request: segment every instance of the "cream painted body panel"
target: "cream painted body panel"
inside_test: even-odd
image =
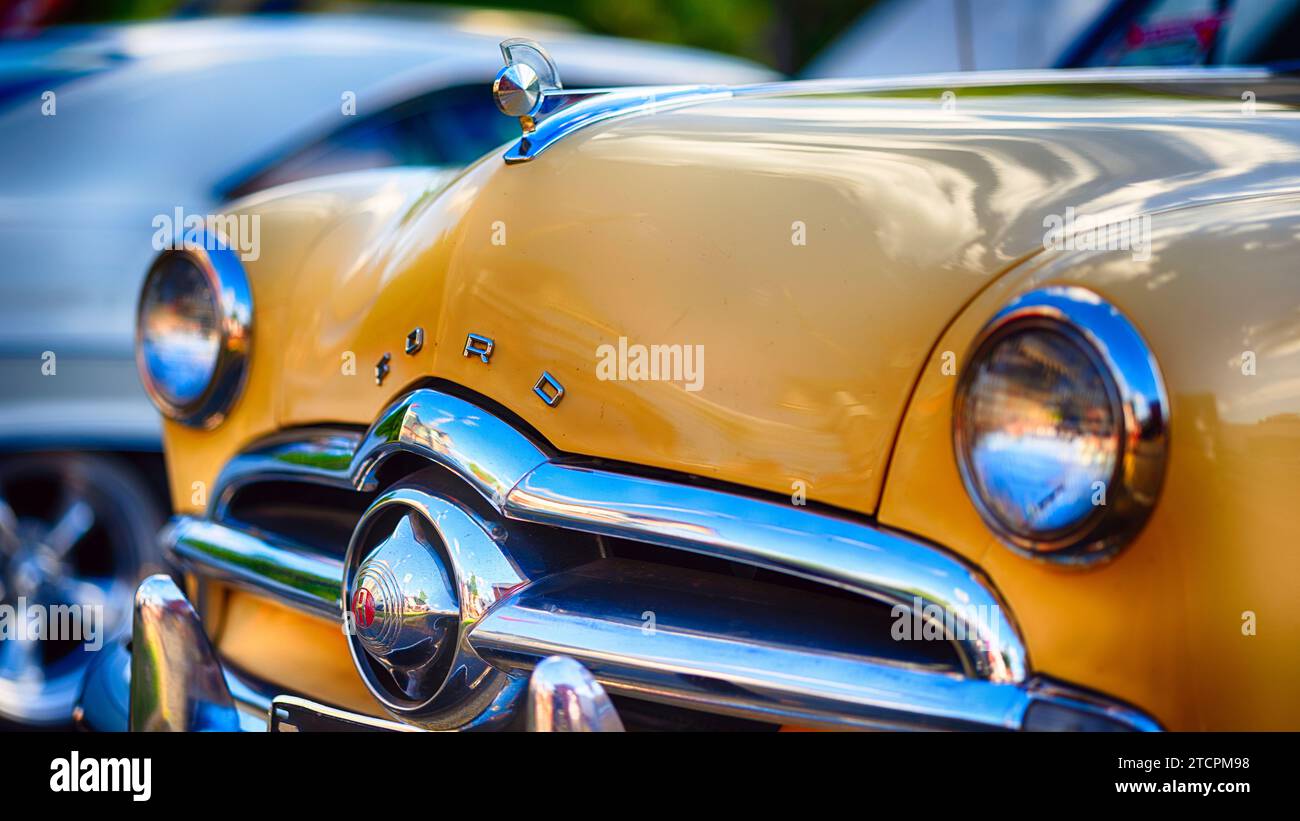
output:
[[[1300,729],[1300,722],[1300,422],[1300,195],[1233,202],[1154,215],[1151,259],[1138,262],[1128,251],[1052,252],[1001,279],[970,306],[941,339],[926,367],[899,436],[879,517],[883,523],[924,536],[960,552],[986,569],[1015,609],[1037,671],[1079,682],[1147,707],[1168,727],[1179,729]],[[942,372],[944,350],[963,358],[984,321],[1015,295],[1047,284],[1078,284],[1103,296],[1132,320],[1156,354],[1171,400],[1171,449],[1162,495],[1151,520],[1138,539],[1113,561],[1093,569],[1073,570],[1025,560],[997,543],[964,492],[950,440],[956,379]],[[1255,353],[1254,374],[1242,372],[1243,353]],[[1256,633],[1243,629],[1253,617]]]
[[[1245,117],[1236,103],[1083,88],[962,97],[954,113],[934,99],[828,95],[738,98],[616,121],[577,132],[530,163],[508,167],[491,155],[438,193],[445,180],[415,173],[363,175],[275,192],[241,207],[262,215],[263,257],[248,265],[257,313],[250,384],[225,424],[207,434],[167,426],[168,456],[178,508],[202,510],[191,483],[210,482],[233,453],[273,430],[322,423],[367,426],[388,402],[420,379],[439,378],[487,396],[517,414],[560,451],[704,476],[784,496],[803,487],[807,498],[926,536],[980,563],[1007,594],[1027,635],[1035,668],[1126,697],[1172,726],[1255,726],[1286,697],[1272,690],[1253,708],[1222,704],[1229,676],[1183,628],[1228,629],[1203,612],[1238,613],[1257,600],[1282,638],[1291,635],[1297,607],[1278,615],[1280,578],[1263,572],[1277,557],[1286,524],[1253,525],[1252,555],[1226,571],[1248,488],[1295,497],[1295,474],[1243,456],[1245,444],[1219,450],[1240,478],[1212,480],[1184,419],[1226,388],[1215,381],[1180,383],[1192,367],[1167,371],[1176,405],[1168,495],[1143,542],[1105,569],[1069,574],[1027,562],[995,546],[956,478],[946,426],[952,380],[936,383],[928,367],[949,347],[960,355],[970,334],[1039,266],[1045,216],[1073,209],[1106,220],[1300,188],[1300,116],[1260,95],[1256,117]],[[1212,270],[1230,269],[1245,243],[1196,221],[1195,213],[1244,213],[1225,205],[1187,211],[1189,223],[1157,219],[1158,230],[1201,230],[1185,269],[1135,268],[1098,288],[1126,309],[1157,349],[1225,335],[1246,337],[1253,310],[1279,334],[1283,351],[1298,331],[1276,312],[1297,293],[1287,228],[1269,227],[1271,304],[1253,303],[1244,280],[1233,300],[1211,288]],[[621,337],[638,344],[703,345],[705,378],[698,392],[674,382],[601,380],[596,349]],[[1295,666],[1272,639],[1245,651],[1217,632],[1214,646],[1260,679]],[[1201,515],[1194,561],[1175,554],[1188,534],[1168,530],[1189,504]],[[461,353],[467,332],[491,336],[498,346],[489,365]],[[565,384],[564,401],[548,408],[531,390],[543,370]],[[423,327],[426,346],[414,357],[401,353],[407,331]],[[1130,621],[1109,611],[1142,592],[1149,598]],[[388,352],[392,373],[376,386],[373,365]],[[1273,388],[1295,413],[1295,385]],[[1238,493],[1220,516],[1209,500]],[[1064,256],[1053,277],[1077,276]],[[1208,608],[1192,617],[1193,594]],[[1165,313],[1155,299],[1175,294]]]
[[[165,420],[164,440],[173,505],[179,512],[204,512],[222,467],[230,456],[286,425],[279,406],[302,385],[300,366],[291,356],[307,334],[325,334],[330,354],[328,363],[316,363],[305,376],[315,375],[322,381],[300,388],[321,403],[315,420],[366,425],[377,412],[372,361],[364,358],[367,347],[342,334],[339,315],[328,312],[335,293],[348,294],[348,272],[368,269],[389,248],[409,211],[441,189],[450,177],[445,171],[388,171],[341,175],[325,181],[289,185],[244,201],[242,213],[259,216],[263,239],[257,259],[244,261],[252,292],[254,323],[249,372],[243,391],[223,423],[212,431],[201,431]],[[358,310],[370,305],[369,295],[350,294]]]

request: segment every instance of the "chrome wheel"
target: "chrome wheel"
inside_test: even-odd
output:
[[[158,504],[131,466],[111,458],[81,454],[32,454],[0,460],[0,622],[9,621],[0,632],[0,717],[25,723],[49,725],[68,722],[87,666],[93,654],[130,628],[131,599],[137,580],[157,569],[155,535],[163,517]]]

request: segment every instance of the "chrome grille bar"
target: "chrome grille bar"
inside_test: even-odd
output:
[[[388,457],[402,452],[415,454],[447,468],[499,509],[508,493],[526,473],[547,461],[547,454],[507,422],[460,398],[432,390],[416,390],[390,405],[364,434],[342,430],[306,430],[273,436],[233,459],[221,473],[208,517],[220,520],[234,493],[250,481],[285,478],[360,490],[375,490],[373,474]]]
[[[829,726],[1017,729],[1035,724],[1034,711],[1041,703],[1093,712],[1121,728],[1156,729],[1154,721],[1122,705],[1090,699],[1032,677],[1021,636],[993,588],[978,571],[944,550],[864,522],[724,491],[553,461],[541,447],[503,420],[462,399],[432,390],[417,390],[393,404],[364,435],[351,431],[313,430],[279,435],[233,460],[223,472],[207,518],[178,517],[163,535],[164,548],[189,571],[250,589],[322,618],[340,619],[343,562],[223,519],[236,490],[253,482],[286,479],[373,491],[376,472],[388,456],[400,452],[421,454],[470,486],[506,520],[615,537],[708,555],[796,576],[910,610],[919,603],[934,606],[966,631],[952,642],[961,665],[916,658],[901,641],[882,649],[846,646],[842,630],[872,633],[844,614],[807,623],[772,621],[772,604],[784,593],[790,601],[831,595],[772,586],[757,597],[717,595],[717,576],[704,583],[690,574],[653,586],[668,621],[647,635],[631,598],[626,560],[603,558],[577,568],[555,567],[505,596],[484,613],[465,638],[480,657],[506,671],[523,673],[553,654],[566,654],[585,664],[615,693],[778,722],[797,721]]]
[[[415,453],[447,470],[445,492],[463,481],[507,522],[621,538],[773,570],[914,612],[935,610],[963,630],[952,641],[958,663],[918,659],[906,641],[875,648],[843,647],[835,629],[852,624],[861,633],[889,633],[842,616],[808,623],[794,631],[744,603],[812,596],[822,605],[830,594],[769,585],[759,600],[741,595],[714,598],[719,577],[700,579],[692,572],[659,590],[678,591],[659,605],[668,616],[654,634],[645,634],[625,577],[580,584],[594,569],[555,568],[496,602],[468,632],[469,647],[503,671],[524,673],[546,657],[561,652],[587,666],[614,693],[765,720],[837,726],[1015,729],[1027,723],[1035,703],[1044,699],[1032,678],[1021,635],[991,584],[974,568],[940,548],[861,521],[746,495],[557,461],[515,427],[468,401],[434,390],[418,390],[391,405],[365,434],[335,429],[293,431],[265,441],[226,465],[206,518],[178,517],[164,534],[164,547],[187,571],[263,594],[317,617],[341,619],[342,561],[225,518],[231,498],[250,483],[288,479],[362,491],[375,490],[377,469],[394,453]],[[605,558],[594,562],[607,575],[628,561]],[[1121,725],[1148,727],[1152,722],[1121,712]]]
[[[935,605],[959,622],[962,654],[974,676],[996,682],[1019,682],[1027,675],[1025,655],[1006,612],[988,584],[974,570],[944,552],[902,536],[842,519],[716,490],[550,463],[533,469],[508,496],[505,513],[511,518],[652,543],[748,563],[845,589],[910,609],[919,601],[923,608]]]
[[[343,575],[343,564],[341,560],[319,554],[303,548],[238,530],[219,523],[188,517],[176,517],[164,532],[161,540],[166,552],[184,568],[214,579],[269,596],[304,612],[334,620],[341,618],[340,594]]]
[[[469,642],[481,656],[503,670],[525,673],[548,656],[563,655],[577,660],[613,693],[760,720],[855,728],[1016,729],[1031,699],[1021,687],[966,677],[952,667],[921,656],[906,657],[909,643],[891,641],[887,629],[873,636],[850,610],[835,609],[824,594],[764,589],[769,585],[736,579],[717,579],[703,585],[697,573],[627,560],[607,559],[547,577],[511,594],[470,631]],[[820,630],[809,622],[812,609],[826,617]]]
[[[245,483],[284,475],[356,489],[372,487],[374,473],[386,457],[401,451],[425,456],[461,478],[508,518],[606,535],[630,538],[777,570],[905,606],[932,605],[961,625],[960,647],[970,675],[996,682],[1024,682],[1029,666],[1019,633],[996,593],[978,572],[944,550],[852,520],[720,491],[552,462],[540,447],[511,425],[464,399],[430,389],[412,391],[389,407],[356,444],[350,459],[343,459],[341,433],[302,433],[295,439],[280,437],[233,460],[222,474],[210,518],[220,519],[234,491]]]

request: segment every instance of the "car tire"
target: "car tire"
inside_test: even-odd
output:
[[[133,593],[140,579],[162,568],[156,539],[164,508],[139,471],[123,458],[83,453],[37,453],[0,458],[0,603],[14,620],[26,612],[24,635],[15,639],[16,620],[5,638],[0,635],[0,718],[30,726],[60,727],[69,724],[85,672],[94,654],[131,630]],[[46,611],[59,605],[78,605],[70,612],[81,616],[80,631],[75,617],[61,621],[70,636],[34,633],[29,625],[42,623],[34,604]]]

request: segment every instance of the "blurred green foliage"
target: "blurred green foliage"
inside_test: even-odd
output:
[[[567,17],[591,32],[691,46],[729,53],[753,59],[788,73],[794,73],[877,0],[498,0],[480,3],[460,1],[453,5],[464,7],[479,6],[547,13]],[[178,0],[99,0],[65,3],[54,0],[55,17],[65,20],[104,20],[154,17],[175,14],[286,11],[329,4],[266,0],[245,2]],[[363,9],[368,3],[355,1],[349,5]],[[412,0],[411,5],[433,5]],[[399,5],[390,1],[383,5]]]
[[[869,0],[573,0],[564,3],[553,0],[505,0],[492,5],[558,13],[571,18],[592,31],[619,36],[681,44],[735,54],[762,62],[789,73],[798,69],[873,3]]]

